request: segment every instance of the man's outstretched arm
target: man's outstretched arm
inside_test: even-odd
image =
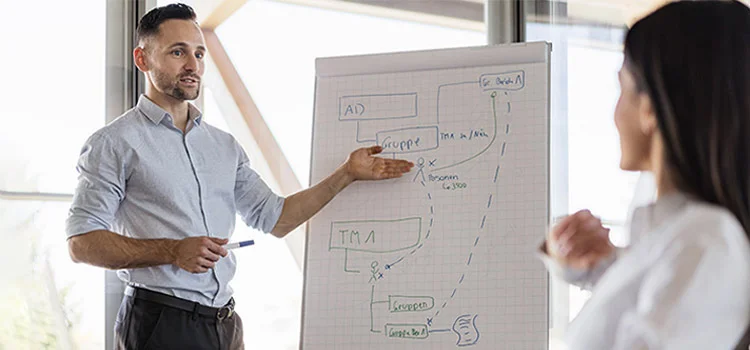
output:
[[[382,180],[396,178],[411,170],[413,163],[404,160],[386,159],[373,156],[383,151],[379,145],[367,148],[361,148],[351,153],[346,162],[324,180],[312,187],[294,194],[286,198],[279,218],[271,233],[278,237],[283,237],[300,225],[308,220],[319,211],[339,193],[351,183],[358,180]]]

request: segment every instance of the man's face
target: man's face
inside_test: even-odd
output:
[[[149,67],[148,74],[154,86],[160,92],[182,101],[195,99],[199,96],[201,78],[205,69],[204,56],[206,51],[204,38],[201,31],[195,22],[187,20],[178,20],[174,19],[165,21],[160,25],[158,34],[145,40],[146,59]]]

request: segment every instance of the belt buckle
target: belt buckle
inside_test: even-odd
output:
[[[233,315],[233,306],[231,305],[226,305],[219,309],[217,313],[217,319],[220,321],[229,318]]]

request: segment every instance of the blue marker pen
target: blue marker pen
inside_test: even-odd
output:
[[[223,246],[226,249],[233,249],[247,246],[254,245],[254,240],[246,240],[248,241],[243,241],[231,243],[229,243]]]

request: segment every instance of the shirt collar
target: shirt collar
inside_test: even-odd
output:
[[[166,111],[144,95],[140,95],[136,108],[142,112],[145,116],[155,124],[161,123],[165,117],[172,117]],[[202,114],[200,110],[191,103],[188,103],[188,120],[193,121],[196,125],[200,125],[202,118]]]
[[[635,243],[636,241],[663,224],[684,208],[689,201],[688,195],[678,192],[660,197],[656,202],[649,205],[638,208],[633,213],[631,225],[631,245]]]

